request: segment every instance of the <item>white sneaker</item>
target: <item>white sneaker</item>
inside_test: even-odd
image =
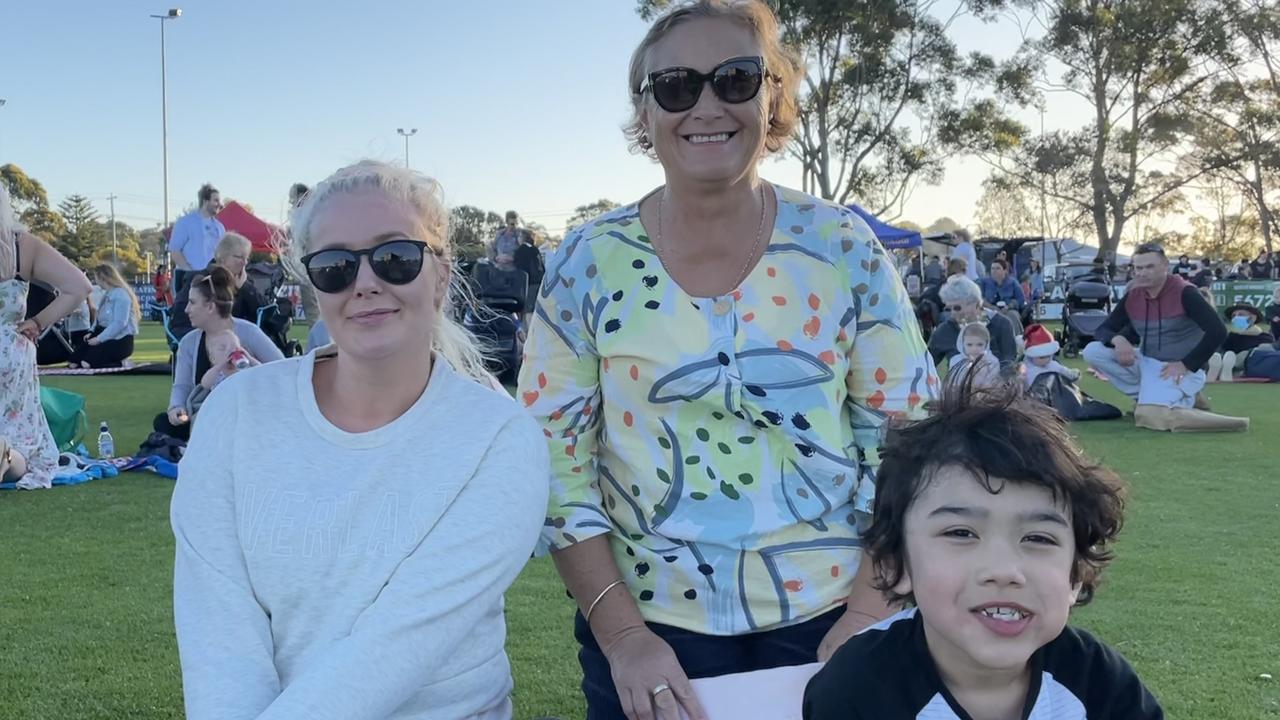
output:
[[[1221,371],[1219,379],[1220,382],[1229,383],[1233,382],[1233,372],[1237,354],[1233,351],[1228,351],[1223,354]]]
[[[1218,382],[1223,365],[1223,356],[1219,353],[1214,353],[1210,358],[1208,362],[1208,366],[1206,374],[1206,382],[1211,383]]]

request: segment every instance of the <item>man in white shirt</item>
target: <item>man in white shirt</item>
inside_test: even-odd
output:
[[[979,281],[980,275],[979,264],[970,233],[966,230],[960,229],[953,233],[953,237],[958,241],[952,253],[952,258],[961,258],[965,260],[967,277],[975,282]]]
[[[196,209],[180,218],[174,223],[169,244],[169,250],[174,264],[173,279],[175,297],[180,293],[194,272],[204,270],[213,259],[215,248],[225,233],[225,226],[215,217],[222,207],[219,191],[210,184],[204,184],[198,192],[198,204]]]

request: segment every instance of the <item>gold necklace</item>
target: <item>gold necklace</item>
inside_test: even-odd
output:
[[[761,244],[766,213],[765,200],[765,184],[762,180],[760,187],[760,201],[761,209],[756,238],[751,250],[747,256],[739,275],[732,285],[731,290],[737,289],[740,284],[744,281],[749,273],[752,261]],[[659,194],[657,211],[658,217],[654,249],[660,260],[670,273],[670,264],[661,247],[662,239],[662,229],[663,201],[665,194],[665,187]]]

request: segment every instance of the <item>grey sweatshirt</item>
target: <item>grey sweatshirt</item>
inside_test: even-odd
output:
[[[181,468],[170,511],[176,542],[174,610],[189,720],[440,720],[509,718],[512,683],[504,643],[503,594],[529,559],[544,519],[548,495],[549,461],[545,436],[512,399],[465,378],[438,359],[426,391],[399,419],[371,432],[348,433],[331,424],[318,408],[312,384],[315,353],[242,371],[227,379],[205,403]]]
[[[202,379],[196,376],[197,356],[203,331],[197,328],[185,334],[179,343],[175,359],[174,377],[169,407],[183,407],[190,413],[192,410],[187,403],[196,385]],[[283,352],[254,324],[235,317],[233,329],[245,351],[261,363],[268,363],[283,359]]]

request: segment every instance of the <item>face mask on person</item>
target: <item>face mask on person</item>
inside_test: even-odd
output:
[[[1242,315],[1232,316],[1231,324],[1234,329],[1242,331],[1248,329],[1249,325],[1249,318]]]

